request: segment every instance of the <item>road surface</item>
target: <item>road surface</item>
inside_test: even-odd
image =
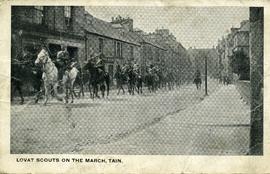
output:
[[[204,97],[204,89],[196,90],[194,85],[184,85],[171,91],[164,90],[160,90],[156,93],[150,93],[146,91],[143,95],[116,95],[116,91],[112,91],[108,99],[99,99],[93,100],[86,97],[83,99],[77,99],[74,104],[65,105],[60,102],[51,100],[47,106],[43,106],[42,104],[12,105],[11,110],[11,153],[65,153],[110,154],[211,154],[227,153],[230,154],[238,154],[245,153],[247,143],[248,145],[249,118],[247,114],[248,108],[241,100],[234,86],[223,86],[219,84],[214,80],[209,80],[208,89],[209,87],[209,97]],[[228,143],[232,140],[238,139],[238,145],[232,148]],[[223,136],[214,136],[221,131]],[[207,146],[203,140],[210,140]],[[227,104],[229,99],[234,104]],[[234,106],[233,113],[229,108]],[[212,150],[203,152],[207,148]]]

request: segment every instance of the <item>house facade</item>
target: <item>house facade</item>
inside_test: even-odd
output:
[[[141,56],[140,52],[141,46],[138,42],[120,31],[112,26],[111,22],[107,22],[94,17],[87,12],[85,12],[86,23],[85,27],[86,41],[86,54],[85,61],[92,56],[99,53],[103,54],[105,65],[105,70],[109,73],[112,79],[116,69],[116,65],[122,65],[126,63],[130,63],[132,62],[139,61]]]
[[[164,69],[168,72],[172,72],[175,78],[183,82],[187,82],[192,80],[192,75],[190,75],[193,70],[192,63],[189,55],[187,51],[182,45],[181,43],[177,41],[176,37],[168,30],[170,29],[156,29],[155,32],[151,33],[148,34],[148,38],[149,38],[157,43],[163,47],[166,51],[163,56],[161,60],[163,68]]]
[[[146,71],[148,66],[151,65],[161,65],[161,60],[164,60],[164,56],[166,51],[167,50],[160,45],[160,44],[156,43],[153,39],[149,38],[147,34],[141,30],[140,29],[136,29],[136,31],[133,27],[133,19],[129,18],[130,17],[124,18],[120,16],[116,16],[118,17],[112,17],[112,21],[111,22],[112,26],[116,29],[123,35],[131,40],[135,41],[140,44],[139,55],[141,55],[132,61],[135,62],[139,64],[141,68],[143,75]]]
[[[12,40],[14,41],[12,44],[16,49],[12,51],[14,56],[20,53],[29,54],[36,56],[40,50],[41,45],[46,45],[49,50],[50,56],[55,59],[57,51],[61,50],[61,45],[66,46],[69,53],[71,57],[77,59],[81,63],[82,63],[81,59],[85,57],[85,52],[84,31],[79,24],[84,17],[84,7],[78,6],[37,6],[12,6]]]
[[[234,40],[233,48],[233,52],[243,51],[246,56],[249,57],[249,31],[250,25],[248,20],[246,20],[241,22],[240,27],[237,31],[233,33],[233,42]]]

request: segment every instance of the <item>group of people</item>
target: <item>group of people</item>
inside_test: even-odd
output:
[[[63,86],[63,79],[65,75],[68,79],[70,73],[73,68],[76,68],[79,72],[76,78],[80,80],[78,80],[81,90],[83,96],[84,94],[83,87],[88,81],[89,91],[92,97],[98,97],[98,92],[99,88],[103,93],[107,88],[107,95],[109,95],[109,91],[111,79],[109,78],[114,78],[116,81],[118,91],[117,94],[120,94],[121,89],[124,94],[125,92],[124,85],[127,84],[127,89],[130,94],[134,95],[134,91],[137,91],[137,93],[142,93],[143,83],[147,87],[150,92],[154,92],[160,88],[165,87],[172,89],[175,79],[173,73],[174,72],[163,70],[158,66],[152,64],[144,68],[137,63],[124,63],[123,65],[117,64],[115,72],[111,77],[106,71],[105,67],[104,54],[95,54],[91,55],[89,59],[85,62],[83,67],[80,67],[77,62],[76,58],[70,56],[66,46],[61,46],[61,50],[58,51],[54,57],[46,46],[42,46],[42,50],[47,53],[49,57],[52,57],[52,61],[55,65],[58,71],[58,82],[59,86]],[[41,89],[41,85],[40,84],[37,90],[40,94]],[[22,91],[20,87],[19,90],[20,96]],[[22,84],[17,83],[17,86],[21,86]],[[38,82],[42,81],[40,76]],[[35,65],[33,68],[34,69],[38,68]],[[85,73],[88,76],[85,79]],[[42,73],[42,67],[40,67],[41,71]],[[104,96],[104,93],[101,94]]]

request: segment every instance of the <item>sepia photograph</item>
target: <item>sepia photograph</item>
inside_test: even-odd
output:
[[[264,7],[232,6],[90,6],[47,6],[11,5],[10,102],[10,154],[75,154],[98,155],[192,155],[241,156],[264,155],[263,143],[263,101],[264,77],[263,73],[264,47]]]

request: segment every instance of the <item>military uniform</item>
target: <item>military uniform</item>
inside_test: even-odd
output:
[[[96,62],[95,67],[104,72],[105,72],[105,64],[102,58],[99,57]]]
[[[59,51],[57,54],[57,60],[59,72],[59,79],[62,79],[65,72],[70,70],[71,67],[70,66],[71,62],[69,57],[69,53],[65,50],[61,50],[63,51]]]

